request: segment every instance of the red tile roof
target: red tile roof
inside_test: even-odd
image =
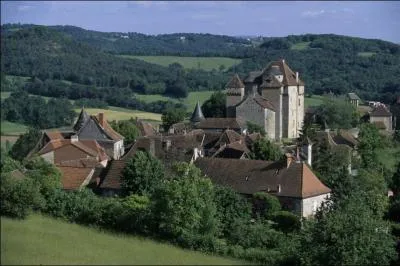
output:
[[[61,170],[62,176],[61,181],[63,188],[63,189],[70,190],[76,190],[80,188],[80,187],[84,185],[85,181],[89,181],[89,176],[90,178],[94,171],[94,168],[88,167],[90,168],[76,167],[57,166],[57,168]]]

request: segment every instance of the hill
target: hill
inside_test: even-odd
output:
[[[354,91],[366,100],[379,100],[390,103],[400,90],[400,45],[380,40],[358,38],[328,34],[310,34],[275,38],[269,37],[243,38],[205,34],[177,34],[147,35],[136,33],[107,33],[86,30],[71,26],[58,26],[40,27],[29,25],[2,25],[2,71],[8,74],[31,76],[36,75],[42,79],[64,79],[72,82],[102,87],[107,86],[123,88],[129,88],[134,91],[147,94],[176,94],[185,98],[188,93],[178,91],[183,87],[189,91],[222,89],[234,71],[238,72],[243,79],[248,72],[264,68],[270,61],[284,58],[292,69],[299,72],[301,77],[306,83],[306,94],[321,94],[329,92],[340,94]],[[121,54],[153,56],[154,62],[161,62],[163,56],[202,56],[217,57],[226,56],[243,59],[240,64],[225,71],[206,71],[199,69],[186,69],[179,65],[163,66],[149,63],[133,58],[121,58]]]
[[[1,265],[17,264],[24,265],[53,265],[64,264],[75,265],[79,264],[94,265],[111,265],[118,264],[131,265],[135,264],[142,265],[193,264],[206,265],[221,265],[244,264],[232,259],[210,256],[197,252],[183,250],[167,244],[163,244],[141,238],[123,235],[115,235],[76,225],[37,215],[33,215],[27,219],[20,221],[1,217]]]

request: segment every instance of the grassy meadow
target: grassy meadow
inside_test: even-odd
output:
[[[241,63],[241,59],[237,59],[224,57],[191,57],[169,56],[147,56],[125,55],[118,55],[124,58],[128,58],[139,59],[147,62],[164,66],[167,66],[173,63],[177,63],[181,64],[184,68],[189,69],[202,69],[207,71],[211,71],[212,69],[219,70],[220,67],[223,66],[227,69],[235,65]]]
[[[17,220],[1,217],[1,265],[8,265],[16,264],[23,265],[101,265],[132,265],[136,264],[143,265],[211,265],[243,265],[243,263],[232,259],[213,256],[178,248],[171,245],[156,242],[148,239],[131,236],[101,232],[97,230],[38,215],[32,215],[25,220]]]
[[[290,48],[292,50],[303,50],[311,48],[309,47],[311,43],[312,42],[301,42],[293,44]]]
[[[93,115],[103,112],[105,115],[106,119],[110,121],[113,120],[127,120],[131,118],[131,117],[135,118],[137,117],[144,120],[148,120],[161,121],[161,114],[152,113],[148,112],[133,110],[123,108],[115,107],[109,107],[109,109],[87,108],[85,108],[85,110],[88,114]],[[82,109],[78,108],[74,110],[78,113]]]
[[[313,106],[318,106],[322,104],[323,102],[324,96],[318,95],[312,95],[312,97],[304,97],[304,102],[305,108]]]
[[[26,131],[28,127],[22,124],[10,122],[8,121],[1,121],[1,134],[4,135],[19,135],[26,132]]]

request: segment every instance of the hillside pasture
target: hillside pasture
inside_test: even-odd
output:
[[[235,65],[236,64],[240,64],[242,60],[238,59],[223,57],[191,57],[169,56],[147,56],[125,55],[118,55],[124,58],[132,59],[139,59],[147,62],[164,66],[167,66],[173,63],[177,63],[181,64],[184,68],[189,69],[202,69],[207,71],[211,71],[212,69],[219,70],[220,67],[223,66],[227,69]]]
[[[7,121],[3,120],[5,121],[1,121],[1,135],[8,135],[17,136],[26,132],[28,127],[25,125],[19,123],[15,123]]]
[[[310,47],[311,42],[301,42],[293,44],[290,48],[292,50],[302,50],[309,49]]]
[[[104,113],[106,118],[108,121],[117,120],[128,120],[133,117],[134,118],[138,117],[139,119],[148,120],[161,121],[161,114],[152,113],[148,112],[133,110],[123,108],[115,107],[109,107],[109,109],[89,108],[85,108],[86,112],[91,115],[95,115],[102,112]],[[74,110],[79,113],[81,109],[78,108]]]
[[[8,265],[102,265],[195,265],[234,265],[243,265],[243,263],[233,259],[218,257],[181,249],[173,246],[142,238],[119,234],[112,234],[70,223],[38,215],[32,215],[25,220],[17,220],[1,217],[1,265]]]
[[[358,52],[357,55],[361,57],[370,57],[376,54],[375,52]]]
[[[305,108],[313,106],[318,106],[322,104],[323,102],[324,96],[318,95],[313,95],[310,97],[304,97],[304,102]]]

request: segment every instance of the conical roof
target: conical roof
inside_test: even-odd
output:
[[[193,113],[190,120],[192,122],[199,122],[205,119],[204,115],[203,115],[199,102],[199,100],[196,105]]]
[[[80,128],[88,121],[90,117],[89,116],[86,112],[83,107],[82,107],[81,111],[77,120],[73,128],[75,131],[79,131]]]
[[[227,82],[226,88],[244,88],[245,86],[238,75],[239,74],[235,74],[228,83]]]

